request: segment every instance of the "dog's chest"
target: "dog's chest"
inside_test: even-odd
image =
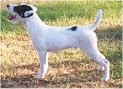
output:
[[[42,48],[40,47],[44,44],[42,44],[43,42],[43,35],[41,30],[36,28],[37,27],[28,27],[28,32],[30,36],[34,47],[37,49]]]

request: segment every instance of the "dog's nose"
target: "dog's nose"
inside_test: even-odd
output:
[[[9,5],[6,6],[9,7]]]

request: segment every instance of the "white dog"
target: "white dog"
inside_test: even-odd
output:
[[[88,26],[74,26],[58,27],[46,25],[39,17],[36,13],[37,9],[37,8],[32,5],[22,4],[20,5],[7,5],[7,8],[10,14],[9,15],[8,19],[11,21],[15,21],[19,22],[20,20],[24,22],[28,29],[28,31],[30,35],[34,46],[37,50],[39,55],[40,61],[40,69],[36,76],[36,78],[44,78],[45,75],[48,69],[48,52],[52,51],[56,51],[72,47],[77,47],[84,50],[90,58],[99,63],[100,65],[101,66],[97,68],[100,69],[104,70],[104,76],[100,79],[106,81],[109,79],[109,67],[110,63],[109,62],[99,51],[97,47],[97,39],[96,35],[94,31],[99,24],[102,18],[102,10],[99,10],[97,14],[96,21],[90,25]]]

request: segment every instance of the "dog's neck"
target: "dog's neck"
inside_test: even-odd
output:
[[[41,34],[44,30],[44,29],[47,25],[42,21],[36,13],[34,14],[32,14],[34,15],[30,17],[25,19],[25,24],[27,27],[27,29],[32,38],[34,38],[38,35],[36,34],[40,34],[41,36]]]
[[[42,26],[42,27],[46,25],[35,12],[33,15],[34,16],[29,17],[25,19],[25,23],[27,26],[27,27],[31,24],[33,26],[37,25],[38,27],[40,21],[40,26]]]

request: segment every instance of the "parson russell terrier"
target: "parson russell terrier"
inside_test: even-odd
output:
[[[92,59],[98,63],[99,63],[100,66],[96,69],[100,70],[104,70],[104,76],[100,79],[106,81],[109,79],[109,74],[110,67],[109,69],[110,64],[108,60],[100,53],[97,47],[97,39],[96,35],[94,31],[99,24],[102,18],[102,11],[101,9],[97,12],[96,21],[91,24],[92,25],[86,26],[80,26],[78,25],[61,27],[51,26],[45,24],[36,13],[37,9],[35,6],[26,4],[14,5],[10,4],[6,6],[9,13],[8,20],[12,23],[17,23],[21,21],[26,25],[33,44],[36,49],[37,49],[40,60],[40,69],[37,73],[35,77],[35,78],[39,79],[40,78],[44,78],[45,75],[48,69],[48,52],[62,50],[60,49],[72,48],[70,47],[76,48],[76,47],[84,50],[87,55]]]

